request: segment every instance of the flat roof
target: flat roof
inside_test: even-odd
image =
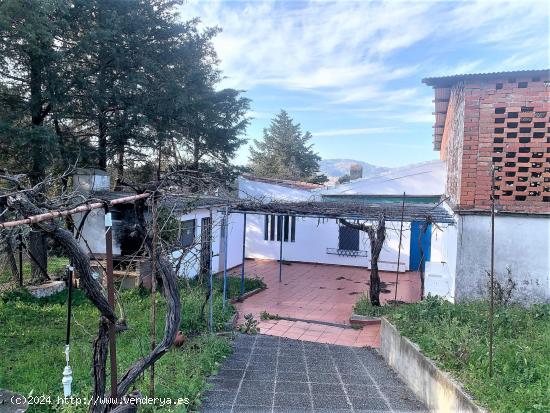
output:
[[[522,77],[531,76],[535,77],[546,76],[546,78],[540,80],[549,80],[550,74],[550,69],[534,69],[532,70],[504,71],[500,72],[475,73],[469,74],[460,74],[437,77],[430,77],[422,79],[422,83],[435,87],[444,87],[451,86],[459,81],[464,80],[484,79],[499,78],[511,76]]]

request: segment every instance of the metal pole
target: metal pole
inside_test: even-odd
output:
[[[225,208],[223,227],[224,229],[224,253],[223,276],[223,304],[222,308],[223,312],[225,312],[227,296],[227,267],[228,245],[228,230],[229,226],[228,221],[228,207]]]
[[[68,266],[66,270],[67,284],[68,291],[67,306],[67,314],[66,335],[66,345],[69,345],[70,341],[71,320],[72,312],[72,267]]]
[[[106,273],[107,285],[108,301],[110,306],[114,312],[115,306],[114,284],[113,275],[113,262],[112,239],[112,217],[110,212],[105,213],[105,224],[106,230],[105,234],[106,244]],[[109,344],[110,366],[111,388],[111,396],[113,400],[117,398],[117,373],[116,350],[116,346],[115,325],[111,322],[109,325]]]
[[[244,293],[245,287],[245,263],[246,241],[246,233],[247,215],[245,212],[243,215],[243,229],[242,250],[242,257],[241,278],[241,282],[240,293],[241,297]]]
[[[72,390],[71,388],[73,379],[72,374],[72,370],[69,363],[70,347],[70,334],[71,328],[72,306],[72,285],[73,267],[69,265],[66,270],[67,284],[68,291],[67,306],[67,313],[66,336],[65,354],[66,358],[66,364],[63,371],[63,375],[62,382],[64,393],[64,397],[68,397],[71,396]]]
[[[278,234],[280,238],[280,242],[279,261],[279,282],[282,282],[282,273],[283,253],[283,217],[279,215],[278,220]]]
[[[209,246],[208,248],[210,257],[209,258],[209,286],[210,290],[209,299],[209,329],[212,334],[214,330],[213,325],[213,296],[214,292],[213,285],[212,257],[212,211],[213,210],[209,209],[209,215],[210,221],[209,219],[208,240]],[[202,228],[201,227],[201,231],[206,229]]]
[[[18,247],[19,263],[19,277],[18,284],[19,282],[19,287],[23,287],[23,240],[21,232],[19,232],[18,239],[18,243],[19,243]]]
[[[152,244],[151,277],[151,324],[150,337],[151,351],[155,350],[156,344],[156,280],[157,248],[157,212],[154,198],[153,197],[152,208]],[[154,398],[155,390],[155,365],[153,361],[150,367],[150,372],[149,392],[150,397]]]
[[[492,377],[493,373],[493,325],[494,303],[494,253],[495,231],[494,223],[495,225],[495,168],[493,164],[491,171],[491,237],[491,252],[490,275],[490,295],[489,318],[488,322],[489,356],[489,376]]]
[[[396,278],[395,289],[394,302],[397,302],[397,294],[399,275],[400,257],[402,245],[402,241],[403,221],[404,217],[405,199],[406,195],[404,191],[403,196],[402,204],[401,219],[400,226],[399,241],[398,258],[397,263]]]

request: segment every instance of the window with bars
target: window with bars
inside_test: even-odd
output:
[[[264,218],[264,240],[269,241],[281,241],[281,234],[283,238],[283,242],[295,242],[296,220],[295,216],[283,215],[266,215]]]
[[[347,226],[339,225],[339,243],[338,248],[339,250],[354,251],[359,251],[359,242],[360,238],[358,229],[346,227]]]

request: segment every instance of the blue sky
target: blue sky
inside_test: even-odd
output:
[[[271,117],[283,107],[306,130],[312,131],[315,150],[324,158],[351,158],[383,166],[395,166],[437,158],[439,154],[432,149],[432,89],[420,83],[424,77],[454,74],[542,68],[549,67],[549,32],[550,2],[522,0],[509,2],[497,0],[453,2],[447,1],[336,1],[190,1],[180,9],[182,18],[200,17],[204,26],[219,26],[224,30],[214,41],[225,77],[222,86],[245,90],[252,103],[249,116],[253,118],[247,132],[248,139],[260,138]],[[235,162],[243,164],[248,162],[248,145],[240,150]]]

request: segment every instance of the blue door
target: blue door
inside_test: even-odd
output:
[[[411,224],[410,253],[410,259],[409,266],[411,271],[417,271],[420,269],[420,265],[422,262],[422,270],[424,270],[424,263],[430,260],[431,254],[431,224],[428,224],[425,233],[421,235],[422,229],[423,231],[424,222],[420,221],[413,221]],[[421,237],[420,244],[419,241],[420,235]]]

